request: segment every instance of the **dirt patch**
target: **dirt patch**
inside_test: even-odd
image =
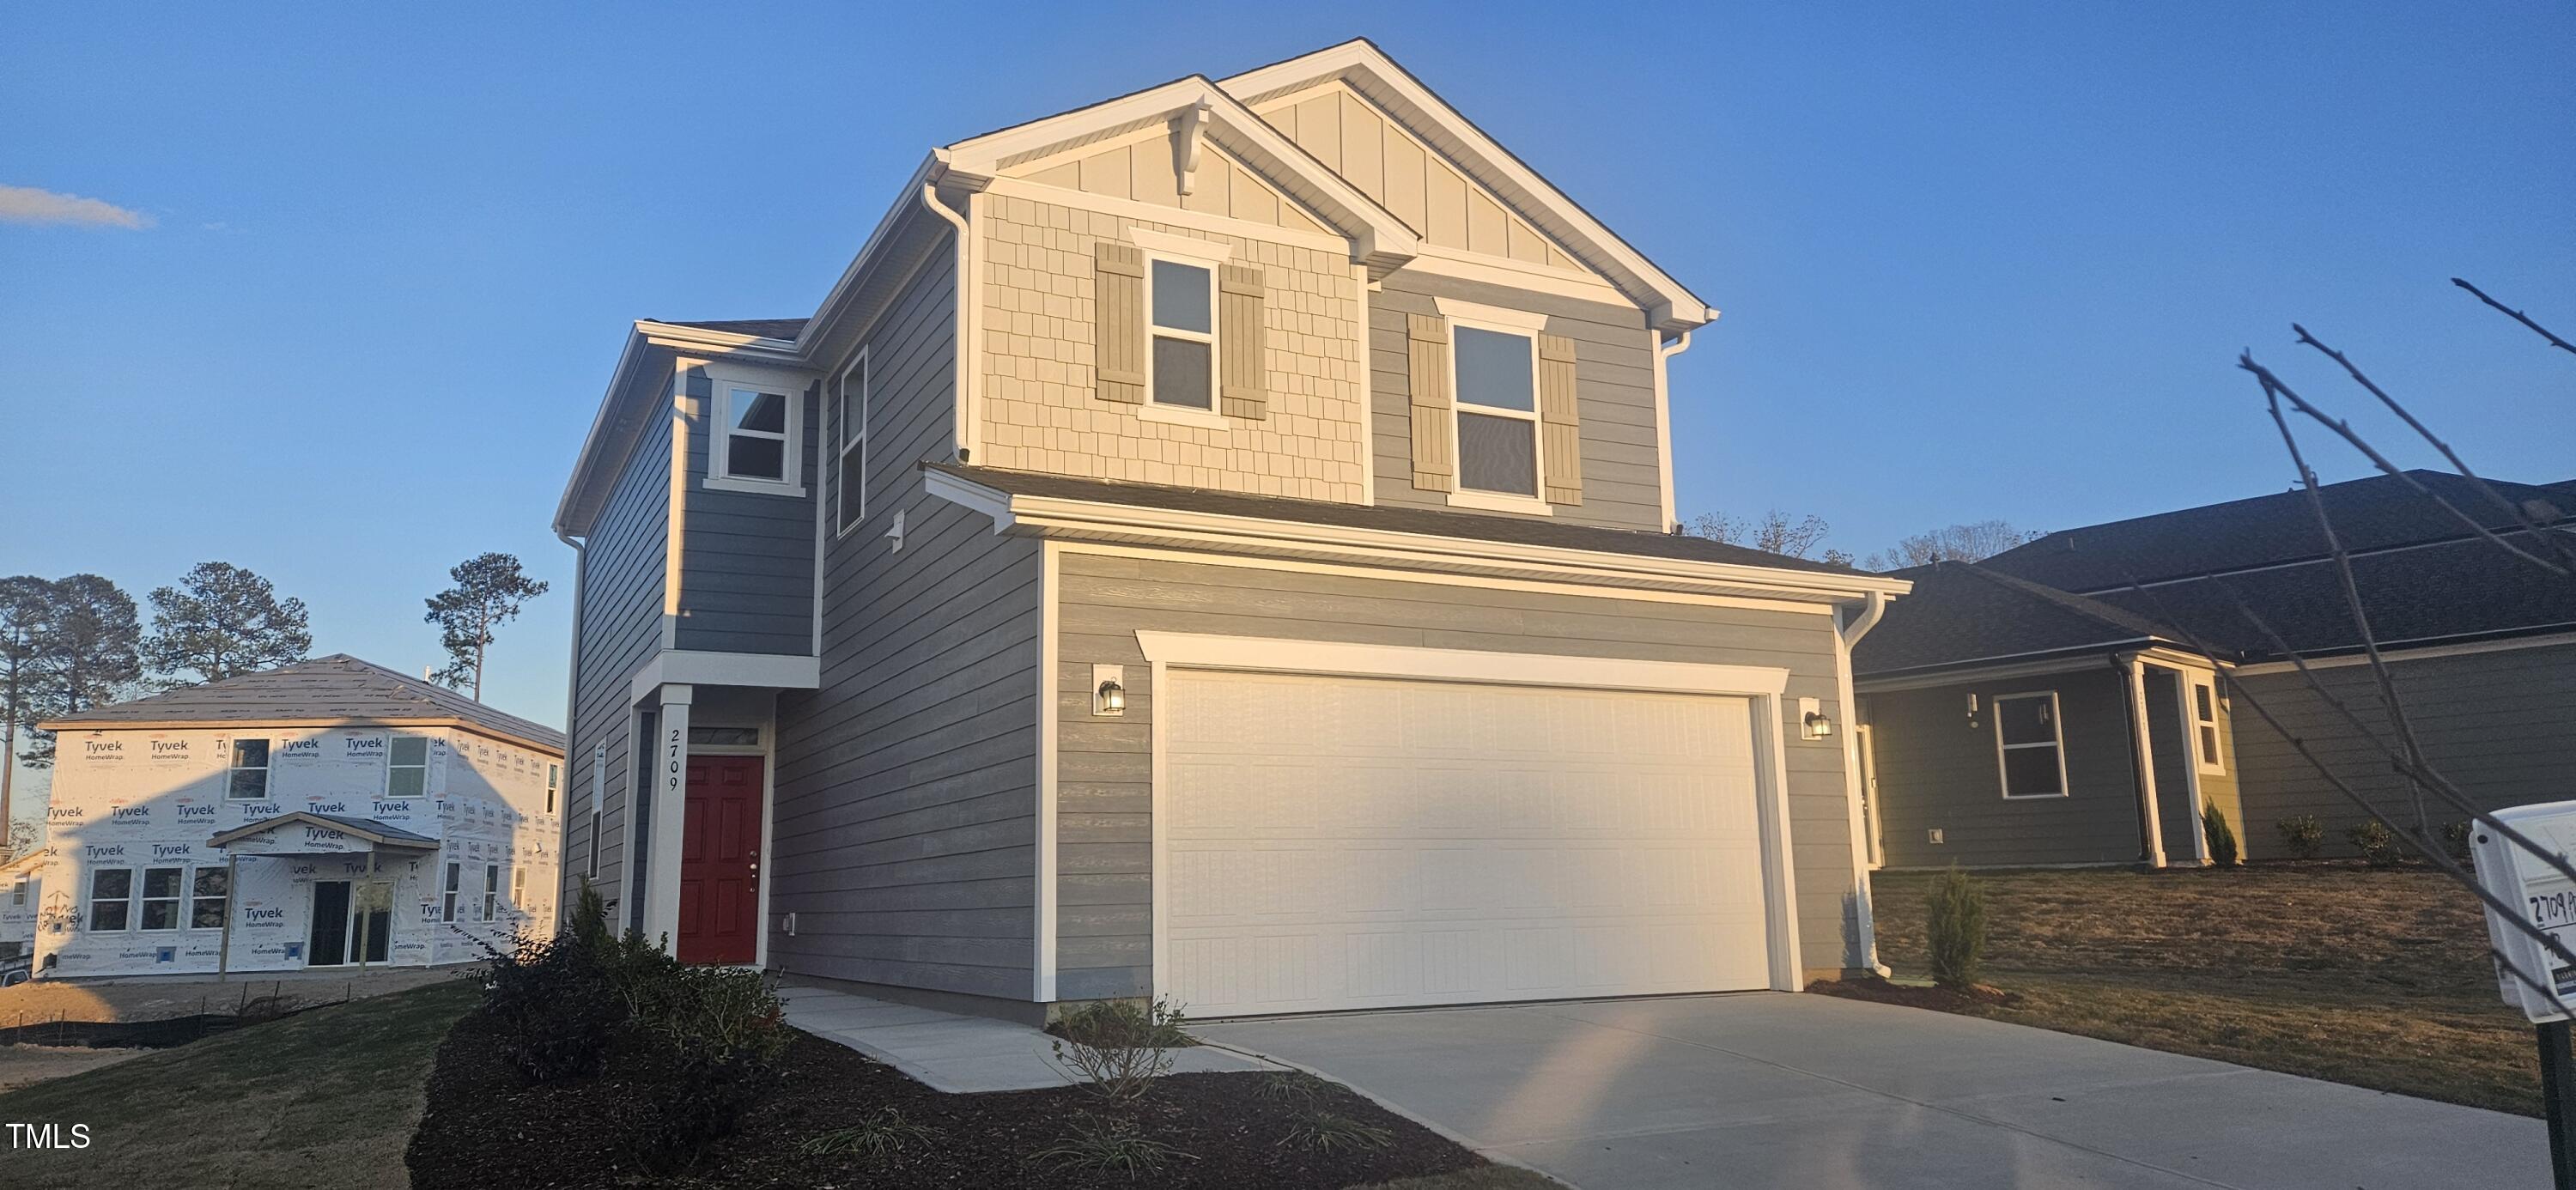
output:
[[[1103,1187],[1342,1187],[1470,1171],[1486,1164],[1474,1154],[1340,1087],[1304,1076],[1248,1073],[1172,1075],[1132,1106],[1113,1109],[1079,1088],[966,1095],[941,1094],[845,1047],[798,1033],[783,1063],[784,1083],[746,1116],[742,1128],[688,1172],[653,1183],[673,1187],[973,1187],[977,1190]],[[633,1120],[634,1090],[616,1077],[522,1089],[499,1059],[481,1018],[469,1016],[448,1035],[429,1083],[427,1112],[407,1156],[417,1190],[488,1187],[565,1188],[630,1185],[641,1179],[640,1167],[620,1143],[621,1122]],[[1083,1125],[1114,1121],[1174,1150],[1156,1171],[1140,1176],[1086,1169],[1040,1156],[1077,1138]],[[914,1130],[882,1155],[809,1152],[817,1138],[891,1118]],[[1350,1122],[1341,1143],[1319,1142],[1312,1129],[1327,1118]]]
[[[1989,895],[1984,980],[2020,997],[2010,1004],[1885,992],[1867,984],[1818,990],[1996,1019],[2529,1116],[2540,1110],[2532,1027],[2499,999],[2478,901],[2437,872],[2328,861],[2156,872],[2105,869],[1976,873]],[[1881,960],[1903,976],[1927,971],[1924,895],[1935,872],[1878,873],[1872,881]]]
[[[109,1065],[150,1052],[142,1049],[129,1049],[13,1045],[0,1047],[0,1094],[41,1082]]]
[[[113,982],[98,982],[40,979],[0,989],[0,1027],[37,1024],[58,1019],[73,1021],[136,1021],[205,1014],[232,1014],[246,1003],[266,998],[286,1006],[310,1006],[397,992],[459,978],[472,967],[453,965],[435,968],[394,968],[325,975],[286,973],[270,976],[235,975],[220,981],[213,978],[149,977]]]

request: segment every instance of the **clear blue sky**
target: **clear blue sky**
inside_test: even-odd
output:
[[[2293,479],[2234,354],[2246,346],[2377,433],[2389,423],[2288,340],[2294,318],[2353,352],[2491,474],[2534,481],[2576,476],[2576,365],[2447,286],[2464,274],[2576,334],[2576,19],[2565,4],[2127,5],[2051,2],[2026,5],[1688,6],[1562,18],[1569,6],[1333,4],[1106,7],[919,4],[880,14],[849,5],[261,5],[113,12],[91,4],[13,3],[0,16],[0,184],[100,200],[150,225],[27,223],[35,198],[0,219],[0,573],[100,571],[140,596],[206,558],[249,565],[311,604],[317,647],[412,671],[437,657],[421,602],[469,554],[511,550],[557,587],[499,642],[489,701],[542,722],[561,722],[572,582],[547,522],[630,320],[808,314],[928,147],[1196,71],[1218,76],[1365,33],[1725,314],[1674,368],[1675,450],[1682,510],[1816,512],[1834,525],[1831,543],[1864,554],[1916,529],[1991,517],[2055,528],[2280,489]],[[2348,453],[2320,448],[2330,478],[2361,473]]]

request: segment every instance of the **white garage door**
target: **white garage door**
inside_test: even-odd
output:
[[[1172,671],[1159,710],[1166,728],[1166,965],[1161,987],[1198,1017],[1768,987],[1764,894],[1749,702],[1739,698],[1432,682]]]

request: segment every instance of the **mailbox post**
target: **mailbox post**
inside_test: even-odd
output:
[[[2478,881],[2502,903],[2520,907],[2523,919],[2512,923],[2492,908],[2485,912],[2492,947],[2519,971],[2546,986],[2545,992],[2498,964],[2499,989],[2507,1004],[2520,1010],[2534,1023],[2556,1190],[2576,1190],[2576,1055],[2571,1055],[2571,1022],[2561,1005],[2576,1000],[2576,966],[2560,960],[2532,936],[2531,930],[2543,933],[2576,952],[2576,885],[2540,857],[2482,825],[2472,832],[2472,852]],[[2576,851],[2576,800],[2509,808],[2495,812],[2495,818],[2563,857]]]

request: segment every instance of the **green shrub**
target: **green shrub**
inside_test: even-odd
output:
[[[2221,810],[2214,804],[2205,804],[2202,814],[2202,824],[2206,837],[2210,857],[2215,864],[2221,866],[2234,866],[2239,860],[2239,845],[2235,833]]]
[[[2321,854],[2325,833],[2322,823],[2314,814],[2304,814],[2281,818],[2275,823],[2284,848],[2291,857],[2299,859],[2316,859]]]
[[[2472,862],[2471,843],[2473,820],[2462,819],[2448,823],[2442,828],[2443,845],[2450,858],[2464,866]]]
[[[596,1076],[605,1068],[616,1032],[629,1018],[595,960],[594,945],[577,930],[541,940],[519,935],[508,952],[478,940],[487,957],[483,1009],[496,1027],[501,1055],[526,1086]]]
[[[1156,999],[1149,1004],[1128,999],[1090,1003],[1064,1016],[1052,1027],[1058,1038],[1050,1046],[1055,1062],[1076,1077],[1078,1084],[1114,1100],[1130,1100],[1146,1092],[1154,1078],[1168,1072],[1173,1060],[1168,1050],[1191,1044],[1180,1008],[1167,999]]]
[[[1133,1122],[1095,1117],[1085,1114],[1076,1118],[1069,1135],[1055,1144],[1031,1154],[1030,1160],[1038,1163],[1098,1174],[1121,1174],[1130,1180],[1159,1171],[1173,1160],[1196,1160],[1195,1156],[1169,1144],[1145,1137]]]
[[[1324,1153],[1383,1150],[1392,1144],[1393,1134],[1391,1129],[1350,1119],[1339,1115],[1324,1113],[1302,1120],[1290,1127],[1280,1143],[1284,1146]]]
[[[856,1125],[837,1129],[808,1138],[798,1146],[802,1152],[815,1155],[857,1155],[869,1163],[879,1163],[909,1147],[926,1147],[941,1135],[940,1129],[906,1122],[899,1109],[888,1106]]]
[[[2386,826],[2374,819],[2362,822],[2345,831],[2347,840],[2360,851],[2363,858],[2373,867],[2389,867],[2397,865],[2402,858],[2396,835]]]
[[[1963,991],[1974,986],[1980,973],[1986,934],[1984,890],[1955,865],[1934,880],[1928,894],[1927,928],[1930,953],[1930,973],[1937,986]]]

